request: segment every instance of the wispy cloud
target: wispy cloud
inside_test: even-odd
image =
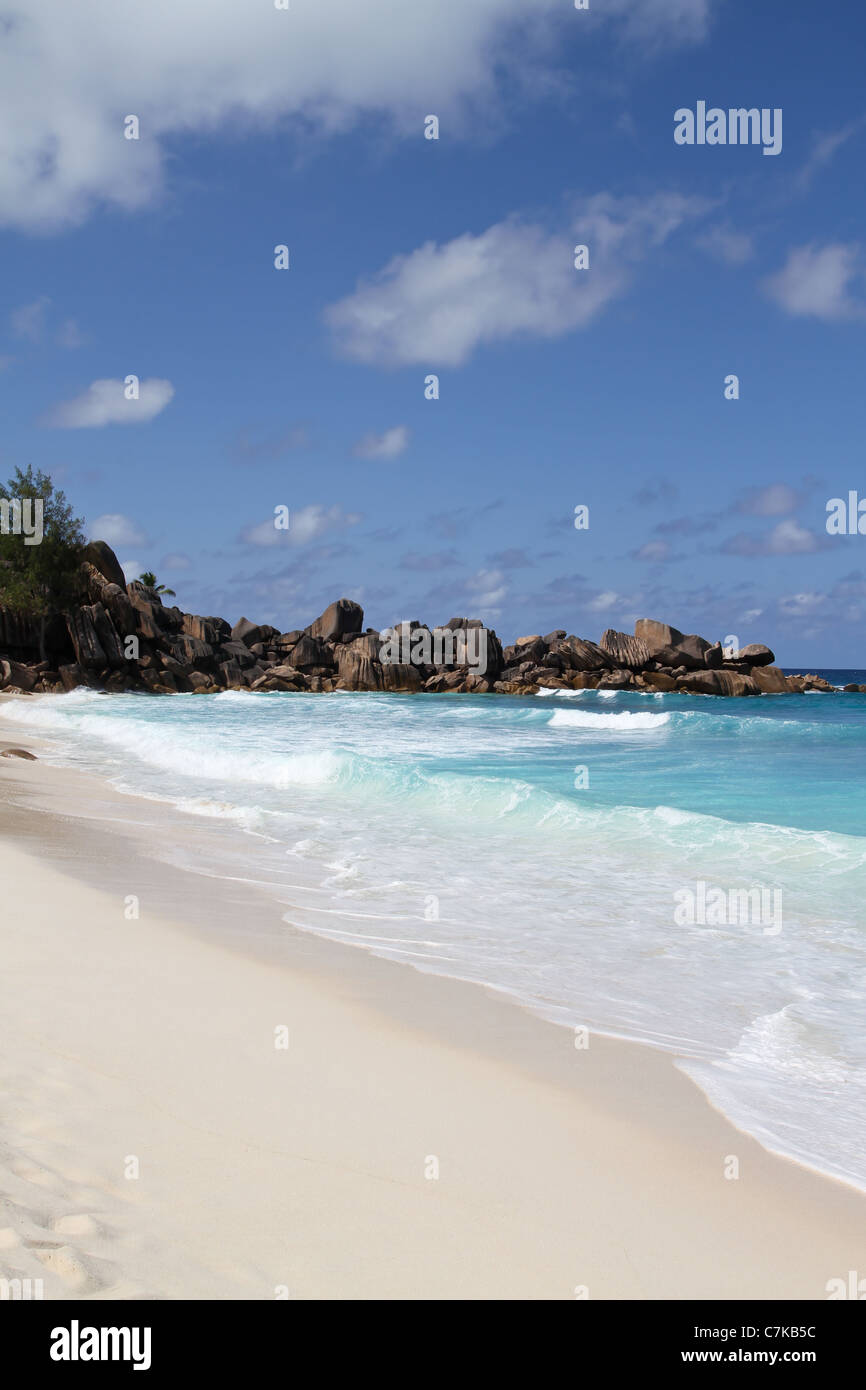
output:
[[[860,119],[836,131],[815,135],[808,159],[797,176],[796,183],[799,190],[805,192],[810,186],[816,175],[831,162],[838,150],[848,142],[856,132],[863,127],[864,121]]]
[[[313,540],[331,530],[340,530],[358,524],[362,519],[361,514],[345,512],[338,504],[327,508],[322,504],[313,504],[290,513],[288,529],[277,529],[272,517],[260,523],[250,525],[242,529],[239,537],[244,543],[259,547],[274,547],[282,545],[296,546],[309,544]]]
[[[47,311],[51,303],[49,296],[41,296],[32,302],[15,309],[10,315],[10,328],[14,337],[34,343],[41,341],[45,331],[45,324]]]
[[[409,429],[401,425],[388,429],[381,434],[369,433],[362,437],[354,446],[353,453],[358,457],[366,459],[380,459],[389,460],[397,457],[405,451],[409,442]]]
[[[243,431],[229,447],[229,454],[235,462],[252,464],[277,460],[296,450],[306,447],[309,443],[308,429],[302,425],[294,425],[270,434],[256,436],[248,431]]]

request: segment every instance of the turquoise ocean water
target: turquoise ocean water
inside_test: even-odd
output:
[[[673,1050],[714,1104],[768,1146],[866,1188],[866,782],[866,695],[788,695],[739,700],[589,691],[531,697],[249,694],[160,698],[82,693],[4,704],[0,723],[8,737],[15,723],[48,740],[47,758],[104,775],[123,790],[170,802],[183,812],[223,821],[227,856],[206,871],[242,873],[268,884],[293,924],[435,972],[488,983],[568,1027],[585,1026]],[[675,907],[702,882],[708,889],[778,889],[779,922],[681,922]],[[838,685],[866,674],[828,673]]]

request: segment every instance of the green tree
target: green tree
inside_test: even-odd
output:
[[[55,488],[50,477],[28,465],[26,471],[16,468],[14,477],[4,486],[0,483],[0,604],[39,619],[40,660],[46,660],[45,631],[48,618],[68,609],[79,595],[82,586],[80,567],[85,541],[82,518],[76,518],[63,492]]]
[[[153,589],[156,593],[161,595],[176,596],[175,591],[162,584],[157,583],[155,573],[146,571],[139,575],[139,581],[147,587]]]

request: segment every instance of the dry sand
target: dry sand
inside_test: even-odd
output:
[[[124,797],[83,774],[3,757],[0,761],[2,912],[0,916],[0,1277],[43,1279],[45,1298],[573,1298],[583,1288],[591,1299],[826,1298],[826,1281],[866,1267],[866,1198],[857,1191],[771,1155],[719,1115],[667,1054],[594,1035],[588,1050],[575,1050],[572,1034],[477,986],[438,978],[291,930],[262,894],[160,864],[147,850],[162,836],[187,835],[189,850],[218,827],[187,827],[157,804]],[[125,899],[133,892],[141,899],[141,917],[127,921]],[[724,1177],[730,1155],[739,1158],[739,1179]],[[275,1048],[275,1029],[288,1029],[288,1049]]]

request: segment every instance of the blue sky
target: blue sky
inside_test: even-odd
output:
[[[0,2],[0,247],[4,271],[0,296],[1,472],[30,463],[50,473],[132,573],[152,567],[188,610],[303,627],[336,596],[357,597],[374,627],[411,617],[437,624],[457,614],[487,618],[505,638],[560,627],[590,638],[648,615],[714,638],[769,641],[783,665],[864,666],[866,535],[827,536],[826,501],[858,489],[865,498],[863,341],[866,324],[864,11],[852,0],[819,7],[802,0],[592,0],[586,13],[561,0],[444,0],[429,9],[392,0],[292,0],[288,13],[250,0],[158,0],[137,15],[99,0],[40,5],[38,18]],[[673,112],[698,104],[783,110],[783,150],[770,158],[757,146],[677,146]],[[142,380],[141,400],[126,404],[119,384],[132,372]],[[573,269],[574,244],[590,246],[590,269]],[[123,138],[124,116],[139,116],[140,140]],[[574,530],[575,505],[590,506],[589,530]],[[273,268],[277,244],[290,247],[290,270]],[[278,505],[290,510],[288,534],[271,525]],[[427,115],[440,117],[439,141],[423,138]],[[439,375],[440,399],[424,399],[427,374]],[[739,376],[740,399],[724,399],[729,373]]]

